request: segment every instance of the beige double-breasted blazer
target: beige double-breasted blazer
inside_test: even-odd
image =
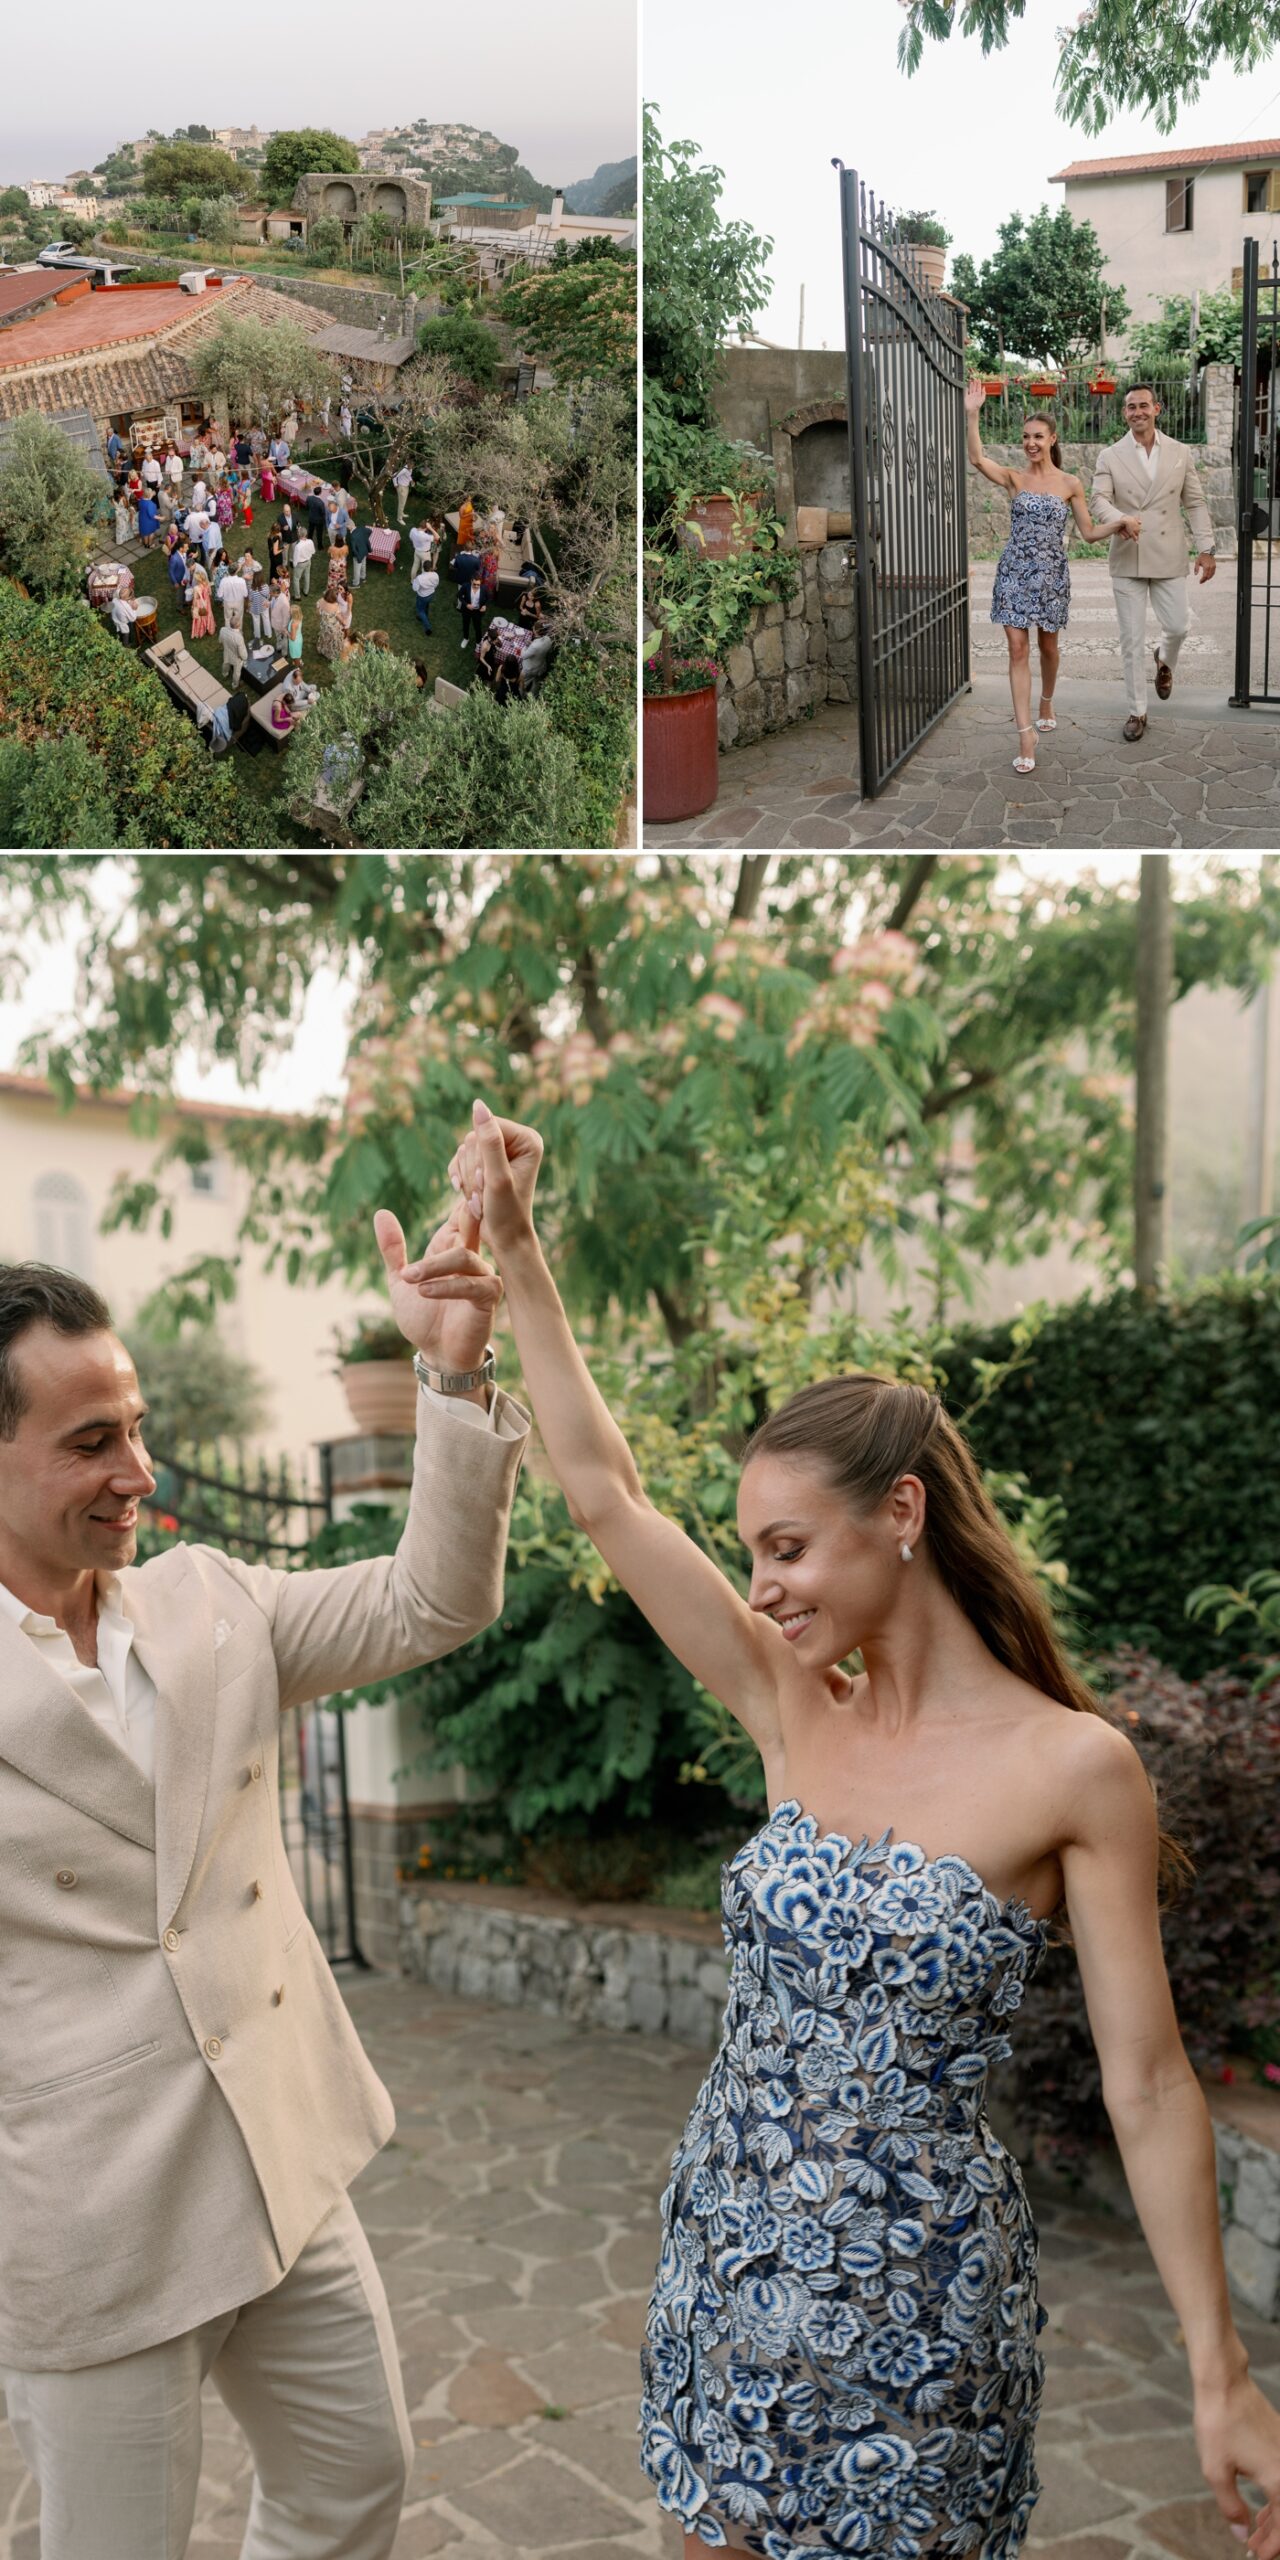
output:
[[[1127,434],[1119,443],[1103,449],[1098,457],[1091,491],[1095,512],[1140,516],[1142,529],[1137,543],[1113,534],[1108,550],[1111,576],[1162,580],[1186,577],[1189,567],[1187,541],[1181,517],[1184,509],[1198,553],[1214,547],[1215,533],[1191,448],[1159,433],[1155,474],[1148,473]]]
[[[328,1570],[282,1572],[183,1545],[121,1576],[140,1659],[158,1687],[154,1786],[8,1616],[0,1613],[0,2366],[60,2371],[119,2357],[183,2332],[271,2288],[394,2125],[392,2105],[363,2052],[296,1891],[283,1848],[276,1788],[280,1710],[402,1671],[462,1646],[500,1613],[508,1516],[529,1427],[523,1409],[499,1395],[490,1424],[421,1393],[411,1501],[397,1553]]]

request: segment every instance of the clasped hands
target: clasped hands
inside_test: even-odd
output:
[[[422,1256],[410,1263],[403,1228],[392,1211],[378,1210],[373,1226],[387,1276],[393,1316],[403,1336],[435,1366],[457,1370],[474,1369],[483,1357],[504,1292],[501,1276],[476,1250],[481,1232],[498,1259],[532,1234],[532,1201],[543,1150],[537,1131],[495,1118],[477,1101],[472,1125],[450,1161],[450,1178],[458,1198],[450,1217],[434,1232]]]

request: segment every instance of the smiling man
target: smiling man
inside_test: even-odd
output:
[[[134,1565],[139,1508],[153,1489],[141,1386],[103,1300],[79,1278],[39,1264],[0,1266],[0,2379],[19,2444],[40,2485],[42,2560],[180,2560],[190,2533],[201,2461],[200,2390],[210,2375],[250,2441],[257,2475],[243,2560],[386,2560],[394,2540],[413,2450],[385,2294],[346,2189],[393,2129],[392,2105],[364,2055],[294,1887],[281,1839],[276,1788],[280,1710],[393,1675],[461,1646],[499,1614],[508,1519],[528,1417],[496,1388],[488,1335],[502,1285],[475,1257],[471,1292],[442,1308],[405,1278],[405,1238],[393,1215],[374,1220],[397,1324],[415,1348],[420,1389],[413,1494],[396,1554],[325,1571],[282,1573],[194,1545]],[[475,1222],[461,1205],[425,1258],[474,1242]]]

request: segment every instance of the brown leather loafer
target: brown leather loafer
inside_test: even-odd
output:
[[[1172,666],[1163,660],[1157,650],[1155,654],[1155,693],[1160,700],[1168,700],[1173,688],[1174,672]]]
[[[1145,715],[1130,715],[1124,725],[1122,735],[1126,742],[1137,742],[1143,737],[1147,723]]]

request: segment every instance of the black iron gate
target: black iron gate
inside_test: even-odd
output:
[[[964,313],[960,306],[928,290],[911,248],[901,240],[894,217],[861,186],[856,172],[836,162],[841,174],[851,491],[859,654],[859,721],[863,793],[874,799],[970,681],[969,586],[967,549]]]
[[[368,1967],[357,1934],[353,1849],[348,1798],[344,1715],[321,1701],[281,1717],[278,1798],[284,1849],[305,1910],[331,1963]],[[321,1492],[314,1498],[300,1491],[283,1463],[274,1480],[263,1462],[253,1480],[241,1463],[232,1474],[214,1451],[154,1459],[158,1486],[147,1507],[150,1525],[286,1571],[307,1567],[310,1532],[332,1516],[327,1449],[321,1446]]]
[[[1238,540],[1235,682],[1231,701],[1236,708],[1280,703],[1280,459],[1280,255],[1274,240],[1269,271],[1260,271],[1260,245],[1255,238],[1244,241],[1242,358],[1238,399],[1235,454]]]

